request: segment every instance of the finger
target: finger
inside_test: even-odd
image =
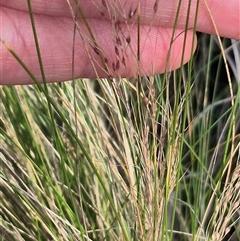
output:
[[[199,31],[211,34],[215,34],[218,32],[221,36],[231,38],[240,39],[240,29],[239,25],[240,21],[240,2],[235,0],[221,1],[221,5],[218,0],[184,0],[180,1],[172,0],[165,1],[161,0],[119,0],[115,1],[103,0],[96,0],[90,1],[87,0],[83,1],[79,1],[81,9],[86,17],[104,19],[110,19],[114,18],[120,21],[136,21],[133,15],[138,7],[140,5],[141,21],[142,24],[152,24],[156,26],[169,28],[174,27],[177,14],[176,28],[181,29],[185,29],[187,20],[189,30],[195,26],[195,20],[197,16],[196,26],[196,30]],[[35,13],[45,14],[53,16],[64,16],[71,17],[71,12],[69,8],[67,0],[54,0],[50,1],[42,0],[32,0],[33,9]],[[8,0],[0,4],[17,9],[27,11],[27,2],[23,0],[16,1],[12,0]],[[76,3],[72,0],[70,3],[74,11]]]
[[[74,45],[75,49],[74,60],[75,65],[74,76],[72,70],[73,26],[73,21],[69,18],[61,18],[38,15],[35,19],[36,26],[41,54],[47,81],[61,81],[69,79],[73,77],[87,77],[92,78],[97,76],[102,77],[135,76],[139,73],[142,75],[149,75],[178,68],[181,64],[189,60],[191,54],[194,35],[190,30],[186,36],[186,49],[183,44],[185,35],[181,30],[176,30],[176,37],[172,43],[172,29],[156,27],[150,28],[144,25],[140,31],[140,38],[138,38],[138,34],[137,26],[133,25],[131,29],[125,30],[126,25],[122,25],[121,34],[114,36],[111,22],[102,21],[93,19],[89,20],[90,27],[98,45],[98,49],[95,48],[87,30],[84,26],[83,22],[79,21],[79,27],[82,32],[77,32],[76,41]],[[0,23],[2,27],[1,39],[5,41],[16,53],[38,79],[41,81],[41,76],[28,13],[2,8],[0,12],[4,24]],[[7,49],[1,45],[0,63],[2,63],[0,81],[1,84],[13,84],[32,83],[31,79]],[[141,65],[138,64],[138,52],[139,53]],[[140,40],[140,51],[138,51],[138,44]],[[120,38],[121,44],[117,41],[117,37]]]

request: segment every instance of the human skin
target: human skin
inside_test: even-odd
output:
[[[116,0],[114,7],[107,4],[112,1],[105,0],[81,1],[81,8],[90,26],[103,57],[108,59],[108,70],[104,69],[104,64],[100,57],[87,42],[89,33],[84,24],[83,20],[79,17],[78,24],[85,42],[81,38],[77,30],[74,46],[74,72],[72,71],[73,51],[73,19],[66,0],[31,0],[40,50],[47,82],[58,82],[74,78],[83,77],[91,78],[112,76],[133,77],[140,73],[142,75],[148,75],[160,73],[178,68],[183,63],[187,63],[196,47],[196,37],[193,31],[196,7],[198,0],[192,0],[189,16],[187,13],[189,0],[182,0],[180,12],[175,30],[173,30],[175,17],[179,1],[175,0],[159,1],[156,9],[156,0]],[[32,73],[41,81],[42,81],[31,24],[26,0],[0,0],[0,84],[30,84],[34,82],[5,46],[10,47],[21,59]],[[198,18],[196,24],[196,30],[204,33],[215,34],[226,37],[240,40],[240,0],[221,1],[217,0],[199,0]],[[114,70],[111,63],[116,61],[116,46],[113,28],[113,19],[109,16],[109,12],[114,12],[123,36],[131,36],[129,47],[124,47],[124,58],[118,70]],[[140,68],[137,59],[138,45],[140,48]],[[190,17],[186,33],[186,16]],[[126,29],[126,18],[130,27]],[[173,31],[175,38],[172,42]],[[138,28],[140,20],[140,32]],[[141,37],[137,38],[139,32]],[[140,45],[137,44],[140,39]],[[171,51],[168,50],[171,45]],[[93,68],[93,63],[96,69]]]

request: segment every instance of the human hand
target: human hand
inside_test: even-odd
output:
[[[172,0],[165,1],[159,0],[92,0],[80,1],[80,7],[84,14],[84,19],[78,15],[78,28],[74,45],[74,77],[72,72],[73,50],[73,34],[74,24],[70,9],[66,0],[54,0],[50,1],[40,0],[31,0],[39,44],[46,78],[48,82],[61,81],[79,77],[93,78],[97,76],[101,77],[136,76],[140,71],[140,75],[149,75],[175,69],[189,60],[196,45],[195,36],[193,29],[196,16],[195,12],[198,0],[192,0],[189,16],[187,13],[189,1],[183,0],[181,6],[177,23],[174,28],[175,17],[178,7],[178,1]],[[11,54],[3,43],[7,44],[21,59],[35,76],[41,81],[41,75],[26,1],[0,0],[0,48],[0,84],[28,84],[34,82]],[[200,0],[195,30],[211,34],[216,34],[216,29],[221,36],[240,39],[240,30],[239,1],[235,0],[222,1],[212,0],[206,0],[211,14],[209,14],[204,0]],[[97,44],[97,50],[83,20],[88,22]],[[137,60],[138,46],[140,46],[140,67]],[[185,31],[187,15],[188,17],[188,32]],[[171,40],[174,32],[174,41]],[[211,20],[214,20],[216,28]],[[184,47],[184,37],[186,42]],[[70,1],[73,7],[73,1]]]

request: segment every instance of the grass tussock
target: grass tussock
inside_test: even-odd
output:
[[[118,71],[125,62],[124,49],[121,44],[124,39],[131,45],[130,35],[121,29],[115,15],[121,2],[116,1],[112,4],[106,1],[101,1],[112,21],[116,58],[114,63],[107,59],[95,37],[80,5],[76,12],[73,6],[69,5],[75,24],[74,38],[81,38],[83,42],[89,43],[93,54],[89,56],[98,76],[99,65],[109,78],[91,80],[87,79],[79,79],[69,82],[53,84],[41,84],[32,76],[36,84],[32,86],[3,86],[0,90],[0,108],[1,112],[0,127],[0,216],[0,240],[87,240],[117,240],[121,241],[140,240],[181,240],[185,241],[222,240],[234,241],[239,239],[240,194],[239,130],[239,110],[240,84],[238,63],[240,42],[199,34],[198,50],[188,64],[177,70],[158,75],[132,78],[114,77],[112,71]],[[126,28],[130,30],[132,17],[138,27],[142,18],[137,6],[121,16],[126,19]],[[83,19],[89,36],[83,35],[76,20],[76,15]],[[133,52],[135,60],[141,63],[141,51]],[[42,72],[44,77],[44,66]]]

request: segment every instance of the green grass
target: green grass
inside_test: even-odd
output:
[[[175,71],[164,74],[133,79],[121,78],[112,80],[106,79],[80,79],[59,84],[38,84],[31,86],[3,86],[0,90],[1,110],[0,133],[0,178],[1,182],[0,203],[1,227],[0,240],[30,240],[106,240],[133,241],[186,240],[231,240],[230,236],[235,230],[239,230],[240,183],[239,146],[240,134],[238,101],[240,94],[237,60],[239,56],[239,44],[223,39],[218,43],[217,37],[200,34],[198,51],[188,64]],[[219,52],[219,44],[228,51]],[[224,63],[223,53],[227,60],[227,67]],[[230,74],[225,76],[226,69],[230,70]],[[235,232],[236,238],[240,236],[239,232]]]

